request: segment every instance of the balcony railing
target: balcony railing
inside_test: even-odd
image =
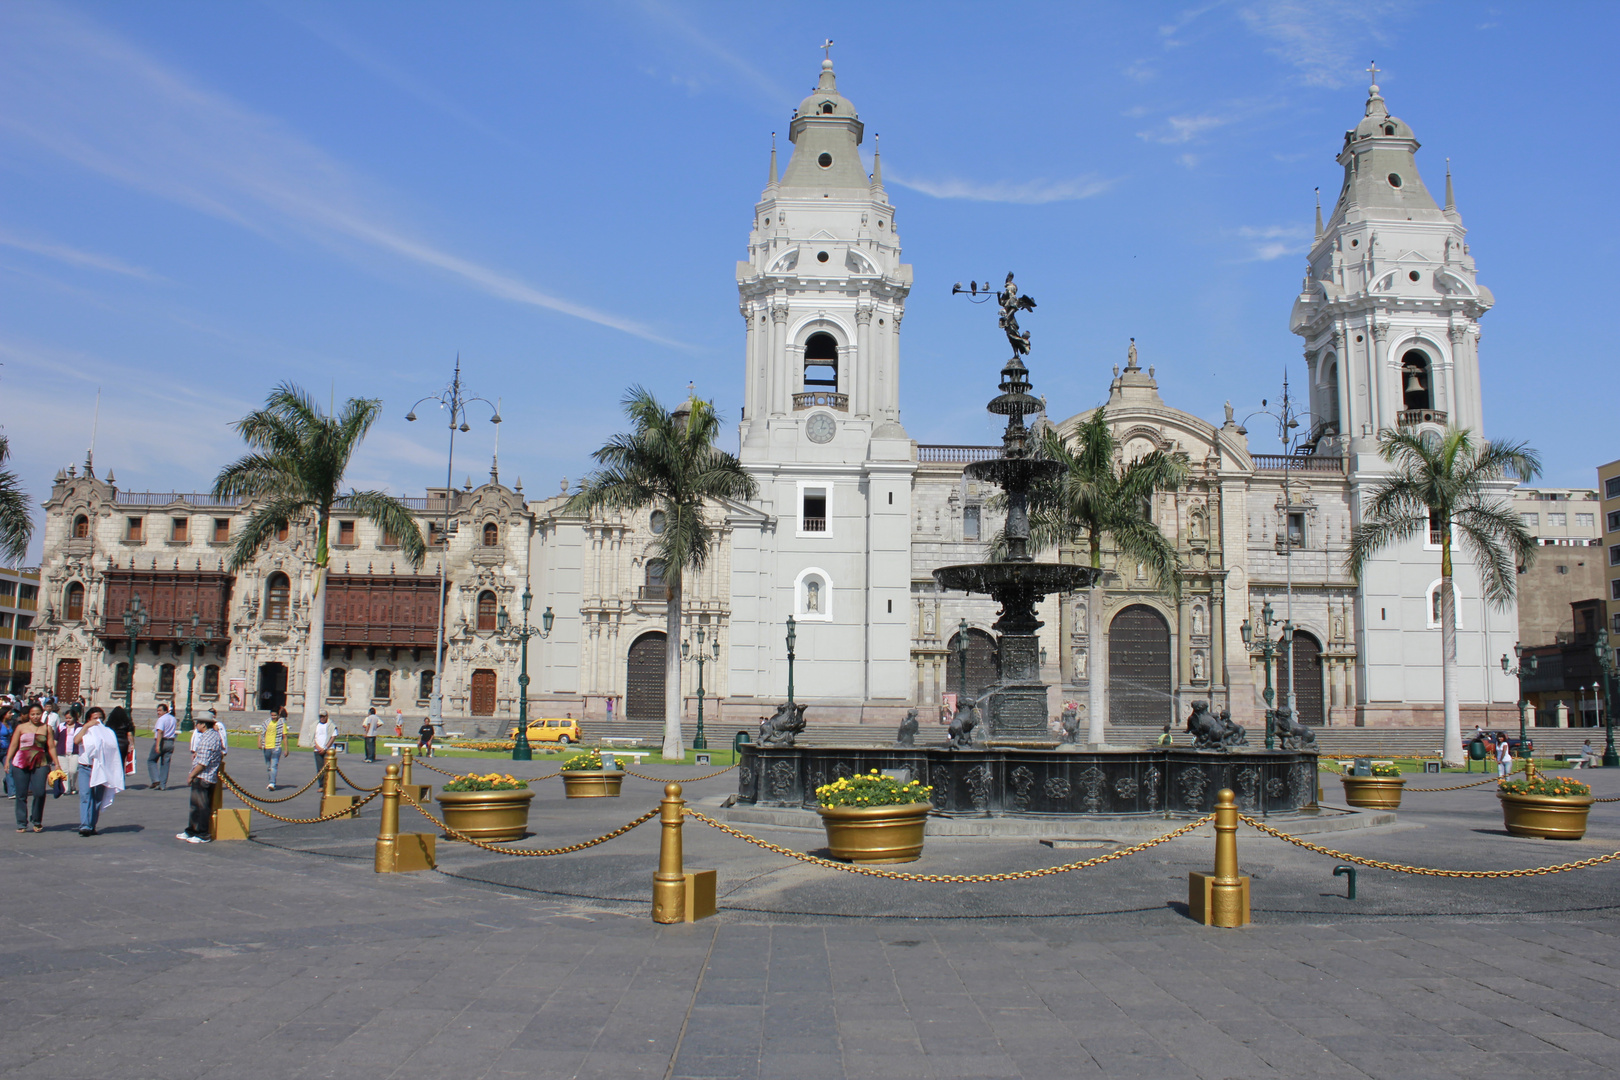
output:
[[[815,407],[825,407],[840,411],[847,412],[849,399],[848,394],[829,392],[807,392],[793,394],[793,406],[795,410],[803,410]]]
[[[132,492],[119,490],[116,494],[116,505],[141,506],[163,506],[178,503],[192,506],[209,507],[239,507],[243,501],[240,497],[217,498],[207,493],[159,492]]]
[[[1002,448],[998,446],[951,445],[918,445],[918,461],[924,463],[942,463],[965,464],[1001,457]]]
[[[1327,455],[1299,455],[1253,454],[1252,459],[1258,471],[1296,471],[1339,474],[1343,472],[1343,459],[1337,456]]]
[[[1397,427],[1413,427],[1426,423],[1431,423],[1443,426],[1447,424],[1448,415],[1446,411],[1427,409],[1415,409],[1398,412],[1396,418]]]
[[[668,597],[668,589],[666,585],[640,585],[638,589],[638,599],[652,601],[666,601]]]
[[[803,532],[827,532],[827,519],[824,517],[804,517],[801,520]]]

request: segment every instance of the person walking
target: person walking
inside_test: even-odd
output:
[[[205,716],[197,724],[203,734],[197,739],[193,762],[188,778],[190,789],[190,811],[187,827],[175,837],[190,843],[211,843],[211,817],[213,806],[213,793],[223,761],[223,753],[214,720]]]
[[[396,711],[394,721],[394,734],[396,738],[403,738],[403,727],[405,719],[402,708],[396,706]]]
[[[431,758],[435,733],[431,717],[425,717],[418,733],[419,738],[418,745],[418,750],[422,752],[424,756]]]
[[[115,735],[104,725],[105,713],[100,707],[92,707],[86,712],[84,724],[76,731],[73,745],[77,753],[77,781],[80,803],[80,818],[79,835],[85,837],[96,835],[101,811],[110,807],[117,792],[125,790],[124,773]]]
[[[105,723],[115,736],[126,775],[134,772],[133,751],[134,724],[127,710],[122,706],[115,706],[107,715]]]
[[[78,757],[76,743],[77,737],[82,727],[79,710],[73,706],[61,717],[53,729],[53,742],[61,768],[66,775],[66,794],[74,795],[78,793],[77,778]]]
[[[48,728],[43,721],[44,709],[36,702],[30,706],[12,733],[6,749],[6,761],[9,768],[16,809],[17,833],[26,832],[31,825],[34,832],[43,832],[42,816],[50,770],[57,765],[56,754]]]
[[[1496,758],[1498,765],[1498,773],[1499,779],[1504,779],[1512,773],[1513,759],[1510,747],[1505,735],[1498,733],[1496,744]]]
[[[0,708],[0,746],[9,746],[11,737],[17,722],[17,710],[9,704],[5,707]],[[9,768],[0,762],[0,790],[5,797],[12,797],[12,789]]]
[[[382,725],[382,719],[378,716],[376,708],[372,706],[363,722],[364,760],[369,763],[376,763],[376,753],[377,733]]]
[[[318,771],[324,766],[326,752],[335,740],[336,736],[336,726],[330,722],[328,712],[322,711],[319,716],[319,721],[314,730],[313,734],[315,763]]]
[[[178,731],[178,723],[169,705],[159,705],[159,715],[153,726],[153,743],[147,761],[150,788],[165,791]]]
[[[263,754],[268,776],[268,791],[276,791],[279,762],[285,749],[287,725],[273,710],[268,716],[259,740],[259,744]]]

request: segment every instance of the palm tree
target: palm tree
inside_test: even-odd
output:
[[[1457,659],[1455,595],[1453,585],[1453,532],[1479,567],[1484,596],[1499,608],[1515,599],[1518,567],[1530,565],[1536,554],[1535,542],[1500,491],[1505,481],[1528,482],[1540,473],[1540,455],[1523,443],[1475,442],[1470,430],[1448,427],[1442,435],[1387,429],[1379,433],[1379,454],[1396,469],[1375,487],[1352,534],[1345,566],[1358,582],[1368,561],[1376,552],[1428,532],[1437,538],[1441,551],[1440,610],[1445,763],[1459,766],[1464,763],[1456,681]]]
[[[1157,450],[1128,463],[1117,463],[1118,443],[1100,406],[1066,438],[1051,424],[1042,424],[1037,441],[1036,455],[1058,462],[1063,468],[1057,476],[1032,488],[1030,499],[1031,548],[1038,549],[1066,545],[1085,548],[1091,567],[1101,570],[1104,535],[1108,536],[1120,562],[1133,561],[1142,564],[1153,586],[1173,599],[1180,595],[1180,564],[1175,548],[1151,518],[1151,498],[1156,492],[1177,490],[1189,475],[1185,461]],[[1088,694],[1088,742],[1104,742],[1105,704],[1104,687],[1096,657],[1102,638],[1100,581],[1089,590],[1087,635],[1093,651]]]
[[[0,557],[13,565],[20,565],[26,557],[34,528],[34,523],[28,498],[15,473],[8,469],[0,469]],[[9,442],[6,436],[0,434],[0,466],[10,457]]]
[[[324,656],[325,584],[329,560],[329,529],[332,512],[337,507],[375,523],[383,532],[397,538],[402,553],[414,568],[421,565],[427,548],[413,515],[401,501],[381,491],[339,491],[353,455],[382,410],[379,399],[349,399],[340,413],[324,414],[305,390],[285,382],[271,392],[264,407],[245,416],[233,426],[253,451],[221,470],[213,486],[215,498],[241,498],[257,502],[235,542],[228,563],[232,573],[245,566],[274,535],[296,523],[312,521],[316,528],[314,585],[311,593],[304,708],[299,745],[310,746],[311,732],[318,720]]]
[[[633,385],[622,402],[634,430],[617,435],[592,455],[601,467],[586,477],[565,508],[569,513],[588,514],[601,509],[634,510],[649,508],[663,515],[664,529],[655,535],[651,553],[663,564],[666,589],[666,644],[664,760],[682,760],[680,649],[683,576],[686,570],[698,571],[706,564],[715,538],[703,506],[708,500],[752,498],[758,490],[755,482],[734,456],[714,446],[721,425],[711,403],[691,398],[673,413],[666,411],[647,390]]]

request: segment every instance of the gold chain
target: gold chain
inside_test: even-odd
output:
[[[374,787],[363,787],[357,784],[342,771],[341,767],[334,765],[337,775],[342,778],[347,785],[353,789],[360,792],[373,792],[381,790],[381,785]]]
[[[1319,846],[1282,832],[1241,813],[1238,819],[1260,831],[1298,846],[1334,859],[1357,863],[1368,867],[1416,875],[1455,878],[1490,879],[1539,876],[1592,867],[1620,859],[1620,851],[1564,864],[1515,870],[1468,871],[1418,867],[1367,858]]]
[[[1453,786],[1434,788],[1403,788],[1408,792],[1446,792],[1467,789],[1498,781],[1499,777],[1487,777],[1479,781]]]
[[[380,790],[371,793],[350,806],[326,815],[314,818],[295,818],[285,817],[255,806],[249,806],[252,810],[279,821],[297,824],[313,824],[322,823],[353,814],[380,794]],[[246,799],[246,795],[232,779],[226,776],[225,781],[228,788],[240,798]]]
[[[407,794],[401,792],[401,800],[414,808],[451,838],[499,854],[530,857],[544,857],[571,853],[598,845],[628,832],[651,819],[659,813],[659,807],[655,807],[617,829],[595,839],[564,847],[544,850],[518,849],[491,844],[471,837],[452,828],[431,813]]]
[[[1010,881],[1037,878],[1089,868],[1135,854],[1184,835],[1214,819],[1214,814],[1204,816],[1170,832],[1141,843],[1090,859],[1062,865],[1007,873],[978,875],[950,874],[922,874],[872,869],[867,867],[820,858],[777,845],[735,829],[687,806],[684,813],[721,831],[767,850],[804,862],[852,873],[896,880],[933,883],[973,883]]]
[[[708,779],[722,775],[739,767],[735,763],[734,765],[706,775],[686,778],[660,778],[640,773],[627,767],[622,767],[624,772],[641,779],[658,783],[675,783],[686,784]]]
[[[425,768],[445,776],[454,777],[458,774],[446,771],[430,764],[427,761],[413,758],[413,765]]]
[[[283,798],[273,799],[264,799],[250,795],[243,791],[229,775],[222,769],[221,771],[227,782],[243,799],[256,803],[267,804],[276,804],[290,801],[306,791],[321,779],[321,774],[318,770],[315,776],[297,791]]]

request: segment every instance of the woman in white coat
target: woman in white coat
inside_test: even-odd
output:
[[[78,754],[78,786],[81,816],[79,835],[85,837],[95,835],[100,812],[111,805],[117,792],[124,790],[124,765],[116,735],[105,725],[105,712],[99,707],[91,707],[86,714],[84,726],[76,735],[74,744]]]

